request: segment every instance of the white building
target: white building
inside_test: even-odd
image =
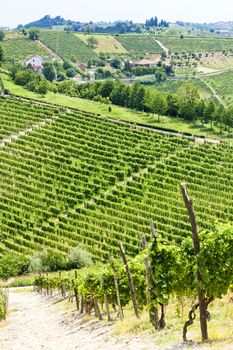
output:
[[[29,58],[25,61],[25,65],[28,67],[29,66],[31,66],[34,71],[38,71],[42,69],[43,69],[43,61],[41,57],[39,56],[31,56],[33,57]]]

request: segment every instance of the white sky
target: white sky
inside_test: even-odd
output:
[[[136,22],[144,22],[145,19],[156,15],[160,18],[171,21],[182,20],[196,22],[208,22],[233,20],[233,0],[85,0],[39,0],[35,1],[31,0],[3,0],[0,9],[0,26],[7,26],[14,27],[21,23],[24,24],[40,18],[47,14],[53,16],[60,15],[67,19],[86,21],[98,21],[102,20],[107,21],[111,21],[119,19],[125,19],[132,20]]]

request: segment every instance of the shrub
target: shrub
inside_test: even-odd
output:
[[[77,247],[72,248],[68,257],[68,267],[71,268],[80,268],[90,266],[93,264],[92,257],[91,253],[88,252],[77,246]]]
[[[30,272],[38,272],[36,273],[43,272],[51,272],[65,269],[67,268],[67,264],[65,258],[59,253],[52,251],[42,251],[44,252],[35,253],[31,258],[29,269]]]
[[[27,272],[28,272],[29,265],[30,261],[29,259],[20,255],[13,254],[11,253],[12,254],[7,254],[2,257],[0,261],[0,278],[7,280],[8,278],[23,274]]]

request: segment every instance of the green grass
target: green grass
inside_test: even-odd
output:
[[[7,62],[11,61],[12,62],[19,62],[23,63],[24,59],[31,56],[35,55],[39,55],[45,58],[49,56],[48,52],[41,48],[37,43],[30,40],[26,38],[16,37],[17,38],[4,40],[1,44],[4,50],[4,60]]]
[[[89,47],[80,39],[74,34],[60,31],[44,30],[40,32],[40,40],[48,47],[54,51],[60,56],[64,59],[72,60],[73,62],[80,61],[86,62],[88,60],[97,58],[97,56],[93,49]]]
[[[148,319],[148,312],[144,311],[141,315],[141,319],[137,320],[130,309],[125,310],[125,317],[123,322],[117,321],[114,331],[114,334],[118,335],[136,334],[134,335],[148,334],[148,338],[153,342],[156,349],[162,349],[166,348],[173,349],[188,349],[192,350],[209,349],[217,350],[222,349],[230,350],[233,340],[233,332],[232,330],[233,322],[232,318],[233,314],[233,305],[228,303],[230,302],[227,296],[221,300],[217,300],[210,305],[211,320],[208,323],[209,338],[210,340],[204,343],[201,343],[200,321],[199,320],[198,313],[193,325],[189,327],[187,335],[188,339],[193,340],[193,343],[189,343],[186,347],[182,343],[182,330],[184,323],[188,318],[189,309],[192,302],[184,297],[182,301],[183,307],[183,313],[180,304],[177,300],[172,300],[168,307],[166,309],[166,328],[157,332],[154,331]],[[178,317],[177,311],[180,313]]]
[[[221,51],[225,50],[228,51],[233,50],[233,39],[231,38],[199,37],[190,37],[182,39],[180,37],[168,36],[159,37],[159,39],[171,52],[210,52]]]
[[[41,101],[59,105],[67,107],[80,109],[87,112],[97,113],[105,117],[113,118],[119,120],[142,124],[172,130],[179,132],[184,132],[199,136],[207,136],[215,138],[219,138],[218,127],[212,130],[209,125],[202,126],[200,122],[185,122],[180,119],[164,116],[159,123],[156,116],[146,113],[135,111],[125,108],[112,105],[112,112],[109,112],[108,108],[109,106],[101,103],[73,97],[69,97],[61,94],[55,94],[49,91],[45,98],[16,85],[10,80],[8,76],[3,74],[2,77],[4,82],[5,88],[9,89],[12,94]],[[175,82],[166,82],[167,86]],[[224,133],[220,136],[224,139]]]
[[[151,36],[147,35],[137,35],[131,34],[133,35],[121,35],[117,37],[118,41],[124,46],[129,53],[135,55],[144,56],[147,54],[159,54],[163,51],[161,47],[156,43],[156,37]]]
[[[103,52],[111,54],[127,54],[127,51],[122,45],[119,41],[117,41],[115,37],[111,35],[98,34],[98,35],[93,34],[87,35],[89,34],[76,34],[76,36],[87,44],[87,41],[88,37],[93,37],[98,40],[96,41],[98,42],[97,46],[95,49],[96,53]]]

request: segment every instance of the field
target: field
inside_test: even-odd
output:
[[[232,159],[232,150],[230,146],[197,145],[186,139],[163,135],[152,131],[108,121],[102,118],[69,110],[36,105],[11,99],[1,98],[1,138],[3,143],[0,152],[2,180],[1,185],[1,252],[14,251],[25,254],[48,247],[67,254],[70,248],[78,244],[90,250],[97,259],[106,259],[108,255],[118,251],[117,242],[122,239],[128,253],[134,255],[139,249],[141,235],[149,235],[149,221],[153,217],[158,232],[167,239],[179,242],[189,233],[189,225],[178,187],[179,182],[186,181],[195,200],[200,226],[204,228],[210,228],[216,220],[227,223],[233,219],[233,212],[230,205],[233,196]],[[16,136],[9,141],[4,141],[10,132]],[[24,134],[18,132],[26,129]]]
[[[168,80],[162,83],[155,83],[153,86],[154,89],[161,91],[170,93],[174,93],[185,83],[189,82],[198,89],[199,92],[202,98],[208,98],[212,97],[212,93],[211,92],[202,80],[197,78],[192,78],[194,79],[188,79],[186,80],[182,79],[172,80]]]
[[[4,40],[1,44],[3,46],[4,52],[4,57],[5,61],[18,62],[19,62],[23,63],[24,59],[31,56],[35,55],[39,55],[47,58],[49,55],[47,51],[46,51],[42,48],[35,42],[31,41],[30,40],[26,38],[16,37],[16,38]]]
[[[60,31],[47,31],[43,30],[40,34],[40,40],[48,47],[55,52],[64,59],[70,60],[74,62],[81,61],[85,62],[89,60],[97,57],[96,53],[74,34]]]
[[[200,62],[201,66],[215,70],[219,70],[224,69],[233,68],[233,54],[231,53],[222,54],[220,53],[214,53],[210,54],[209,53],[208,57],[203,57]]]
[[[157,116],[121,107],[115,105],[111,105],[112,111],[109,113],[109,105],[93,101],[73,97],[69,97],[65,95],[49,92],[43,97],[14,84],[6,74],[2,74],[2,78],[4,82],[4,86],[14,95],[29,98],[40,101],[67,107],[79,109],[89,113],[96,113],[104,117],[111,118],[118,120],[141,124],[161,128],[172,130],[179,132],[184,132],[199,136],[205,136],[215,138],[219,138],[219,128],[214,126],[213,130],[209,124],[202,125],[200,122],[185,122],[181,119],[165,116],[164,115],[158,123]],[[169,88],[175,85],[175,81],[170,81],[160,85],[162,89],[167,92]],[[222,132],[221,138],[229,137],[229,134]],[[208,89],[205,92],[203,93],[208,93]]]
[[[224,51],[224,50],[229,51],[233,50],[233,38],[222,38],[200,37],[195,37],[191,38],[191,37],[181,39],[180,37],[168,36],[159,37],[159,39],[163,45],[164,45],[172,52],[201,52],[205,53],[209,52]]]
[[[154,37],[147,35],[121,35],[117,37],[117,39],[125,48],[129,53],[135,55],[144,56],[147,54],[159,54],[163,51],[161,47],[155,41],[156,37]]]
[[[97,46],[95,49],[96,53],[103,52],[110,54],[127,54],[127,50],[123,47],[119,41],[117,41],[115,37],[110,35],[105,35],[99,34],[101,35],[96,35],[90,34],[92,35],[81,34],[77,34],[75,35],[87,44],[87,41],[88,37],[94,37],[98,42]]]
[[[233,71],[229,71],[221,74],[214,75],[212,76],[206,77],[203,79],[213,87],[213,88],[227,105],[233,105]]]

